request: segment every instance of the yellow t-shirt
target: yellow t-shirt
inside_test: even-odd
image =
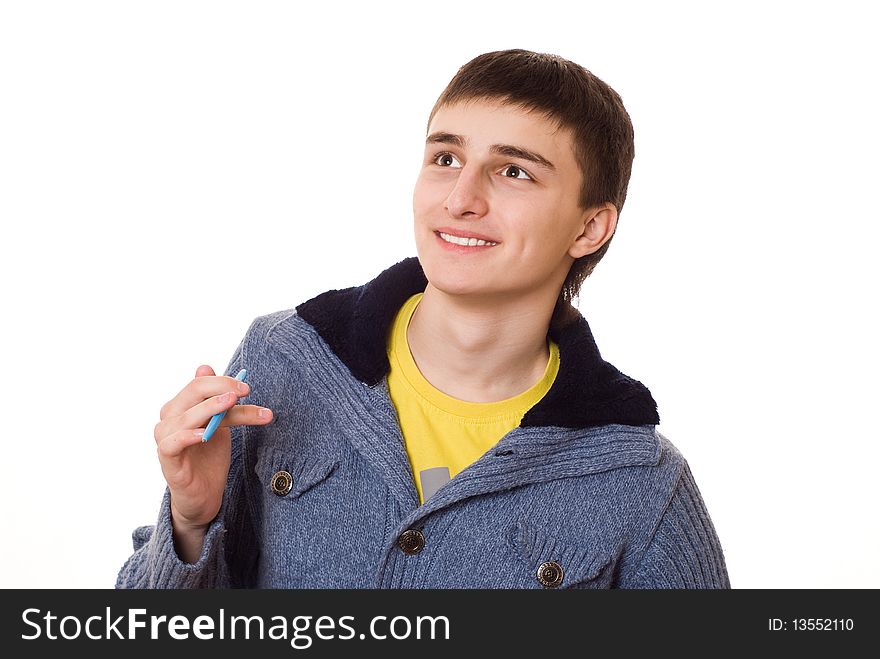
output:
[[[518,426],[524,414],[544,396],[553,384],[559,368],[559,347],[548,337],[550,356],[543,377],[529,389],[513,397],[495,402],[481,403],[458,400],[442,392],[429,383],[419,370],[409,349],[406,335],[409,322],[424,293],[416,293],[403,304],[396,317],[389,336],[387,351],[391,367],[388,377],[389,394],[397,412],[421,503],[425,502],[442,485],[479,458],[511,430]]]

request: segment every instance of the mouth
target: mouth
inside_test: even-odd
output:
[[[455,247],[469,249],[485,249],[495,246],[500,243],[480,237],[468,236],[460,236],[438,230],[434,232],[440,242],[451,248]]]

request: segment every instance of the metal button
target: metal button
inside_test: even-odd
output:
[[[271,488],[274,493],[279,496],[287,495],[292,490],[292,477],[289,472],[281,470],[277,472],[272,476],[271,483]]]
[[[537,578],[541,584],[548,588],[557,588],[562,582],[564,577],[564,573],[563,569],[559,563],[555,561],[549,561],[542,564],[538,569],[537,574]]]
[[[425,544],[425,539],[423,534],[418,529],[408,529],[399,536],[397,541],[400,548],[404,553],[411,555],[416,554],[422,550]]]

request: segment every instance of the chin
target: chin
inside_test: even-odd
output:
[[[458,296],[483,294],[487,293],[487,280],[482,277],[476,277],[466,268],[456,268],[454,264],[439,262],[432,262],[430,258],[421,262],[426,277],[431,287],[448,295]]]

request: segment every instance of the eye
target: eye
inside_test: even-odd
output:
[[[502,171],[513,172],[504,176],[511,178],[515,178],[523,180],[532,180],[530,176],[524,170],[517,166],[513,165],[509,165]]]
[[[449,167],[453,166],[453,162],[458,162],[453,155],[447,152],[446,152],[436,154],[433,158],[432,163],[436,164],[442,167]]]

